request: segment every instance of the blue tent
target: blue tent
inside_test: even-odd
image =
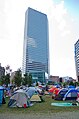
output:
[[[37,89],[34,87],[29,87],[26,91],[26,93],[29,97],[30,98],[35,94],[33,93],[37,93]]]
[[[68,88],[64,88],[60,90],[58,94],[58,95],[55,96],[55,100],[63,100],[64,96],[68,91]]]
[[[63,88],[55,98],[55,100],[76,100],[79,92],[78,90],[74,88],[70,88],[70,89],[65,88],[64,90]]]
[[[2,89],[3,91],[4,87],[2,86],[0,86],[0,91]]]
[[[71,88],[75,88],[75,86],[69,85],[68,88],[70,89]]]
[[[4,93],[4,87],[0,86],[0,106],[2,104]]]
[[[64,95],[63,100],[76,100],[78,95],[79,91],[73,88],[72,88],[70,89],[69,89],[67,93]]]

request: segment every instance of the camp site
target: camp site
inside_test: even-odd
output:
[[[67,112],[68,113],[74,112],[76,109],[76,113],[79,113],[79,87],[69,86],[65,87],[65,88],[60,86],[60,87],[56,85],[48,85],[48,89],[47,90],[46,85],[40,85],[36,86],[31,86],[29,87],[25,86],[15,87],[11,93],[11,88],[6,89],[5,87],[1,86],[0,87],[0,114],[6,115],[7,114],[13,114],[15,115],[20,114],[25,115],[29,115],[29,113],[34,115],[35,114],[49,115],[54,114],[58,114],[62,112],[65,113]]]

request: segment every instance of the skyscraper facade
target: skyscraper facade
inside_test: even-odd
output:
[[[32,74],[32,76],[33,82],[38,81],[45,82],[45,73],[48,73],[49,71],[49,44],[48,27],[48,22],[47,15],[40,12],[31,8],[28,8],[25,14],[25,22],[24,39],[23,56],[23,74],[28,73],[28,72]]]
[[[75,61],[76,71],[76,75],[79,82],[79,38],[78,40],[75,44],[74,47],[75,45]]]
[[[1,66],[1,62],[0,64],[0,78],[5,75],[5,68]]]

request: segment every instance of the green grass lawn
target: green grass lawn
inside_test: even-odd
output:
[[[32,106],[27,108],[17,108],[19,107],[12,108],[7,106],[8,102],[9,102],[9,98],[6,98],[6,104],[1,105],[0,108],[0,113],[8,113],[6,114],[11,113],[9,114],[13,113],[17,114],[16,113],[18,114],[23,113],[30,113],[28,114],[33,113],[38,113],[36,114],[41,113],[46,113],[44,114],[51,113],[63,112],[68,111],[79,111],[79,106],[65,107],[63,107],[51,106],[52,101],[53,102],[62,102],[60,101],[56,101],[51,98],[51,96],[45,96],[44,99],[45,97],[45,102],[40,103],[36,103]]]

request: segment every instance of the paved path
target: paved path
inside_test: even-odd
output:
[[[56,113],[46,114],[21,114],[21,112],[18,116],[18,114],[0,114],[0,119],[79,119],[79,111],[75,112],[66,112],[62,113],[64,112],[60,113]]]

